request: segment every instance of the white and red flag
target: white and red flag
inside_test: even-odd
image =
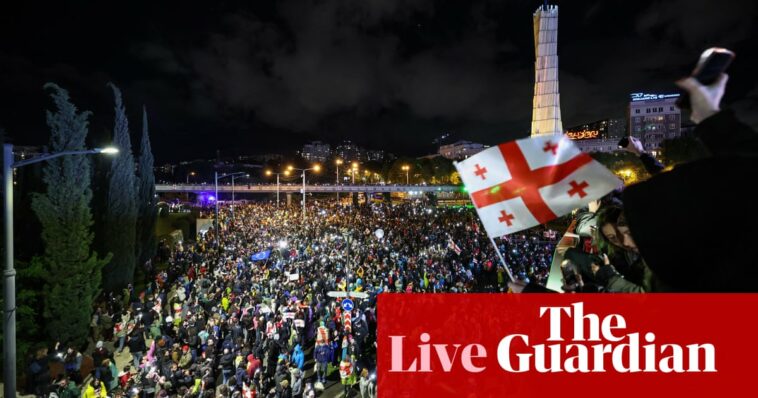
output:
[[[449,249],[454,251],[457,255],[460,255],[462,251],[458,245],[453,241],[452,237],[449,236],[448,247]]]
[[[498,237],[546,223],[603,196],[620,185],[621,181],[611,172],[587,154],[582,152],[566,136],[542,136],[507,142],[487,149],[463,161],[456,163],[456,167],[486,230],[490,237]]]

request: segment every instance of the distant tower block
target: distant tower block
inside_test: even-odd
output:
[[[545,4],[536,10],[533,15],[536,63],[535,64],[535,78],[532,121],[531,126],[531,136],[553,135],[562,134],[563,130],[561,118],[558,73],[557,39],[558,29],[558,6]]]

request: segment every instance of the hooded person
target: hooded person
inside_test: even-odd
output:
[[[296,365],[298,369],[302,370],[304,365],[304,353],[300,345],[301,344],[297,344],[294,349],[293,351],[292,358],[292,362]]]
[[[648,266],[657,277],[674,291],[720,292],[758,291],[758,268],[753,266],[755,254],[749,249],[754,244],[753,229],[758,221],[758,217],[745,201],[752,196],[752,187],[744,173],[758,170],[758,134],[737,120],[732,110],[720,110],[719,104],[728,78],[723,74],[720,79],[710,86],[703,86],[692,77],[676,83],[690,94],[692,108],[692,119],[698,124],[694,133],[707,148],[712,156],[678,166],[671,171],[657,175],[649,180],[626,188],[623,195],[624,209],[630,236]]]

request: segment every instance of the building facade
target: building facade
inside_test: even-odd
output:
[[[312,162],[325,162],[329,157],[331,153],[331,148],[329,144],[318,141],[314,141],[304,145],[302,150],[301,155],[305,160]]]
[[[557,39],[558,35],[558,6],[545,4],[537,9],[533,15],[535,51],[535,77],[532,120],[531,125],[531,136],[552,135],[562,134],[563,130],[561,118],[558,73]]]
[[[640,139],[646,151],[656,154],[663,140],[681,137],[681,110],[675,105],[679,94],[657,94],[633,93],[628,108],[629,133]]]
[[[584,152],[611,152],[618,149],[617,143],[626,133],[626,123],[624,119],[618,118],[611,118],[596,121],[566,129],[566,136],[573,140],[576,145]]]
[[[355,144],[348,140],[345,140],[341,145],[337,146],[334,152],[335,156],[347,162],[352,161],[359,161],[363,160],[363,150]]]
[[[439,154],[447,159],[458,160],[467,158],[489,147],[487,145],[462,140],[454,143],[453,144],[443,145],[439,147]]]

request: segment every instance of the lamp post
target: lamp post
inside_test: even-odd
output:
[[[359,168],[359,166],[357,162],[352,162],[351,169],[352,183],[354,186],[355,182],[355,173],[357,173]]]
[[[347,260],[345,266],[346,276],[351,274],[350,273],[352,272],[351,261],[351,252],[352,236],[352,232],[348,232],[348,230],[343,230],[343,237],[346,242],[347,250]]]
[[[232,194],[231,213],[232,221],[234,221],[234,215],[235,195],[235,178],[239,176],[239,172],[231,175],[232,185]],[[245,173],[243,173],[245,177],[249,177],[249,174]]]
[[[339,166],[343,164],[343,160],[341,159],[336,159],[335,163],[336,165],[336,185],[339,186]],[[339,190],[337,190],[337,202],[339,205],[339,199],[340,193],[339,195]]]
[[[409,172],[410,166],[408,165],[404,165],[400,168],[402,168],[402,170],[406,172],[406,185],[409,185]]]
[[[299,169],[301,168],[295,168],[292,166],[288,166],[289,171],[297,170],[302,172],[302,180],[303,184],[302,189],[302,214],[303,222],[305,221],[306,213],[306,171],[312,170],[316,172],[320,172],[320,165],[317,164],[310,168]]]
[[[232,177],[243,175],[247,175],[247,173],[240,172],[236,173],[226,174],[220,176],[216,170],[215,175],[215,221],[214,225],[215,229],[215,238],[214,236],[215,243],[215,247],[218,248],[219,242],[218,238],[219,234],[219,209],[218,204],[219,200],[218,185],[218,181],[223,178]],[[233,211],[233,203],[232,205],[232,213]]]
[[[276,196],[276,200],[277,208],[279,207],[280,189],[280,175],[283,174],[288,177],[290,173],[290,170],[285,170],[284,172],[280,173],[274,173],[270,170],[266,170],[265,173],[268,176],[275,174],[277,178],[276,184],[277,184]]]
[[[14,266],[13,192],[13,169],[48,160],[68,155],[115,154],[119,152],[117,148],[111,147],[86,150],[74,150],[43,154],[32,158],[14,162],[12,143],[3,145],[4,217],[5,255],[4,282],[4,316],[3,321],[4,343],[3,375],[4,381],[4,397],[16,397],[16,327],[15,278],[16,272]]]
[[[186,184],[189,184],[189,177],[192,176],[194,177],[196,174],[193,170],[192,172],[189,172],[186,176]]]

